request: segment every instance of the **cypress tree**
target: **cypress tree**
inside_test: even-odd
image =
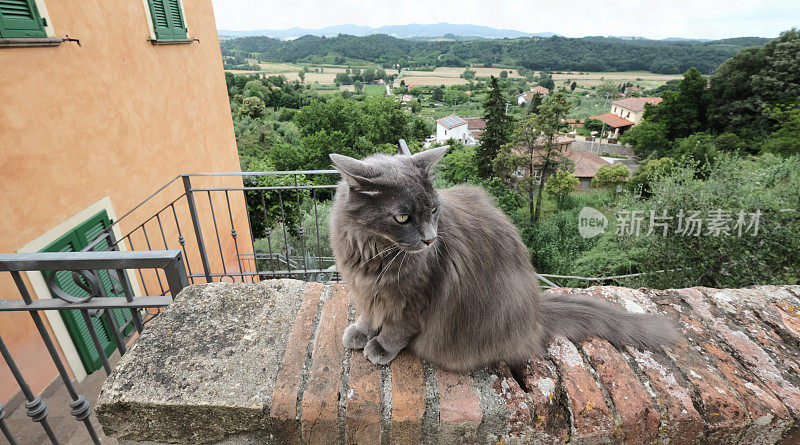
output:
[[[490,82],[490,88],[487,99],[484,103],[484,119],[487,123],[482,137],[480,146],[477,148],[478,170],[479,175],[485,178],[492,174],[492,162],[496,156],[500,148],[509,142],[511,126],[509,117],[505,113],[506,101],[496,78],[492,76]]]

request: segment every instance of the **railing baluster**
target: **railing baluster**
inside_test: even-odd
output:
[[[39,313],[31,310],[30,314],[61,377],[72,400],[69,404],[72,409],[71,413],[78,420],[83,422],[93,442],[99,445],[100,441],[90,421],[89,416],[91,412],[90,404],[83,395],[79,395],[75,389],[70,377],[65,368]],[[31,304],[32,300],[22,279],[19,272],[11,271],[12,276],[22,297],[26,304]],[[57,443],[53,437],[51,439],[53,443]]]
[[[173,203],[170,204],[175,221],[178,232],[179,237],[179,241],[183,254],[191,283],[194,284],[194,280],[188,256],[186,251],[185,244],[185,238],[183,237],[176,211]]]
[[[317,269],[324,269],[322,262],[320,237],[319,228],[319,219],[317,205],[316,189],[312,189],[312,197],[314,206],[315,222],[316,235],[317,249]]]
[[[0,430],[9,443],[9,445],[18,445],[13,435],[6,425],[5,420],[6,415],[5,406],[0,402]]]
[[[282,225],[283,230],[285,255],[284,257],[286,265],[286,269],[290,271],[292,270],[290,262],[289,245],[287,236],[286,227],[287,223],[284,209],[284,205],[281,190],[278,190],[279,204],[280,204]],[[290,276],[292,275],[290,272]]]
[[[142,270],[141,268],[138,268],[139,277],[143,287],[145,295],[149,295],[149,294],[145,281],[143,277]],[[132,252],[133,251],[135,250],[134,246],[132,242],[132,238],[130,238],[130,234],[126,236],[131,247]]]
[[[271,235],[272,231],[267,214],[267,210],[265,202],[265,191],[261,190],[261,197],[262,207],[264,215],[265,233],[267,238],[269,255],[268,260],[272,270],[274,274],[276,270],[273,260],[273,253],[271,245]]]
[[[25,405],[27,411],[27,415],[35,422],[39,422],[52,443],[57,445],[59,443],[52,430],[46,418],[48,414],[46,403],[38,396],[34,396],[31,390],[13,359],[1,336],[0,336],[0,352],[28,402]],[[7,432],[3,420],[3,432],[12,444],[15,443],[9,432]]]
[[[119,279],[126,301],[130,302],[133,301],[134,293],[125,270],[121,269],[116,269],[117,277]],[[138,332],[141,333],[143,326],[140,314],[138,309],[130,309],[129,311],[134,322],[134,324]],[[109,240],[113,246],[112,250],[120,251],[114,234],[113,231],[109,231]]]
[[[80,312],[86,325],[96,349],[102,364],[103,368],[108,376],[110,374],[112,370],[105,352],[103,348],[90,315],[86,309],[82,309]]]
[[[127,348],[124,340],[121,336],[121,330],[114,316],[113,309],[104,309],[104,317],[106,318],[106,322],[111,326],[112,330],[112,334],[113,338],[119,349],[120,355],[124,355],[127,351]]]
[[[208,260],[200,223],[193,194],[190,177],[187,175],[182,175],[185,193],[187,197],[187,202],[192,220],[198,247],[204,272],[207,282],[212,282],[211,271]]]
[[[304,280],[308,280],[308,269],[305,244],[303,222],[303,218],[301,209],[300,192],[298,185],[297,175],[295,173],[294,178],[294,183],[295,187],[297,208],[298,220],[298,233],[300,244],[301,250],[300,255],[302,256],[304,275]]]
[[[254,272],[258,272],[257,255],[256,256],[255,239],[251,219],[249,213],[249,209],[247,201],[247,190],[243,190],[243,196],[245,208],[245,213],[247,217],[248,227],[250,231],[251,239],[251,243],[253,255]],[[255,284],[256,275],[251,275],[251,283]]]
[[[146,228],[143,224],[141,227],[143,232],[148,249],[149,250],[153,250],[150,243]],[[160,289],[161,289],[161,295],[164,295],[165,293],[164,287],[160,277],[158,273],[158,269],[154,270]]]
[[[224,276],[228,276],[228,274],[225,263],[225,258],[221,244],[221,240],[219,235],[219,231],[216,219],[211,195],[211,191],[207,191],[209,203],[211,210],[212,218],[214,225],[216,238],[218,242],[218,246],[220,255],[220,260],[223,268]]]
[[[239,268],[241,282],[244,283],[244,278],[242,265],[240,253],[238,248],[237,233],[234,224],[231,209],[229,195],[229,193],[226,189],[225,194],[226,200],[229,217],[231,225],[231,235],[233,239],[236,253],[236,256]]]

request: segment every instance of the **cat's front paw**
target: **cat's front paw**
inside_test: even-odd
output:
[[[385,349],[380,343],[376,336],[367,342],[364,348],[364,354],[371,363],[378,365],[385,365],[390,363],[396,356],[398,352],[391,352]]]
[[[355,323],[347,327],[343,335],[342,340],[345,347],[349,349],[363,349],[368,341],[367,334],[358,329]]]

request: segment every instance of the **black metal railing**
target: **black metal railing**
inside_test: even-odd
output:
[[[70,414],[83,423],[93,443],[100,444],[100,440],[90,421],[91,407],[85,397],[78,393],[42,318],[42,310],[67,311],[78,311],[82,316],[106,373],[111,372],[106,351],[100,341],[94,320],[102,319],[112,327],[111,336],[121,354],[126,352],[128,343],[134,335],[141,332],[149,317],[146,308],[158,308],[171,304],[173,296],[189,284],[180,251],[159,251],[129,252],[112,250],[100,252],[89,251],[77,252],[0,254],[0,272],[9,272],[19,292],[20,299],[0,300],[0,313],[11,311],[25,311],[29,313],[70,397]],[[39,395],[34,394],[0,335],[0,352],[24,396],[26,413],[31,420],[40,424],[50,441],[54,444],[60,443],[48,421],[49,408]],[[167,288],[159,294],[135,295],[128,274],[132,270],[151,270],[164,277]],[[53,298],[33,299],[21,274],[25,271],[40,271],[48,275],[46,281]],[[6,423],[4,406],[0,405],[0,431],[11,444],[17,443]],[[69,281],[75,284],[70,293],[64,289]]]

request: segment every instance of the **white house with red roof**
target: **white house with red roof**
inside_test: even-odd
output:
[[[540,86],[534,86],[536,87],[531,87],[530,91],[517,95],[518,105],[522,105],[523,103],[530,102],[536,94],[546,95],[549,94],[550,90],[544,87]]]
[[[477,144],[486,126],[485,122],[482,118],[474,117],[462,118],[454,114],[437,120],[436,142],[444,142],[451,138],[456,140],[465,145],[471,146]]]

